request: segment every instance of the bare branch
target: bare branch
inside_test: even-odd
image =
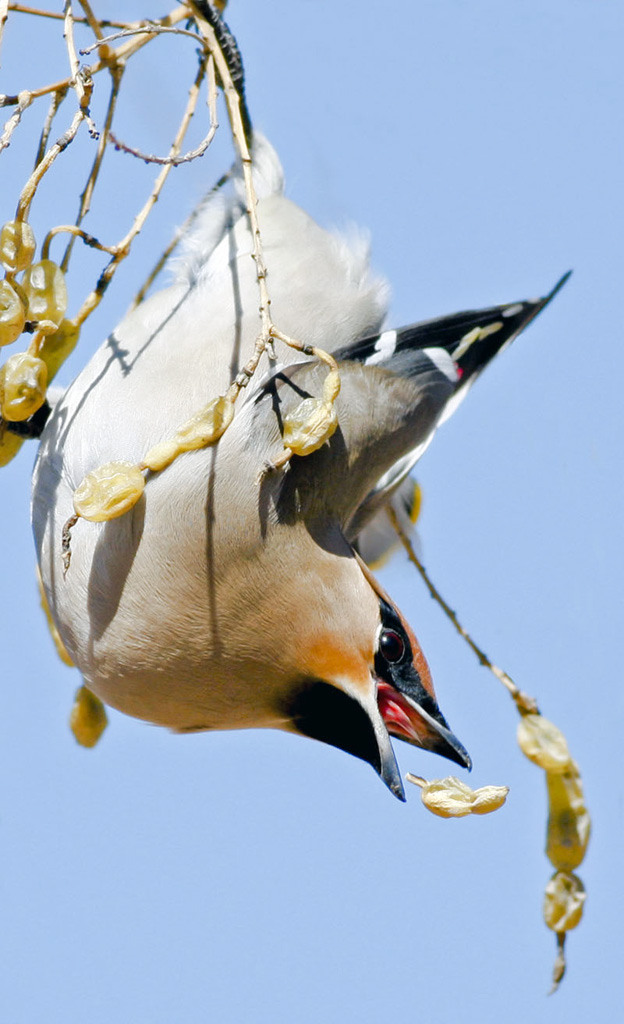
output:
[[[13,132],[19,123],[23,112],[30,106],[33,101],[33,94],[27,90],[23,90],[17,97],[17,109],[5,124],[3,132],[0,138],[0,152],[9,146]]]

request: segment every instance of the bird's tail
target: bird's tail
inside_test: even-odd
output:
[[[245,213],[247,204],[246,200],[242,164],[239,158],[205,196],[191,216],[172,264],[174,268],[176,283],[185,283],[191,286],[196,283],[203,268],[207,265],[209,258],[228,232]],[[274,148],[261,133],[255,132],[252,138],[252,174],[257,199],[282,194],[284,189],[284,176],[280,160]]]

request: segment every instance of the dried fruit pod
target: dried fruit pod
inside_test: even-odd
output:
[[[0,284],[0,346],[8,345],[17,339],[24,329],[26,318],[26,313],[24,305],[16,288],[8,280],[2,280]]]
[[[223,434],[233,419],[234,413],[234,404],[228,396],[218,396],[176,430],[174,437],[180,451],[186,451],[198,449],[215,443]]]
[[[423,804],[433,813],[444,818],[465,816],[471,813],[474,794],[473,790],[455,777],[444,777],[446,778],[426,782],[421,791],[421,797]]]
[[[44,335],[37,346],[36,353],[46,364],[48,371],[48,382],[52,381],[62,364],[75,348],[80,334],[80,328],[71,320],[63,318],[56,332]]]
[[[309,455],[321,447],[334,433],[338,425],[337,415],[333,402],[328,402],[323,399],[307,398],[300,403],[295,410],[284,417],[283,426],[283,442],[285,447],[291,449],[293,453],[302,456]]]
[[[11,221],[4,224],[0,232],[0,259],[7,270],[14,273],[26,269],[32,262],[36,249],[36,243],[34,233],[30,224],[25,221]]]
[[[461,817],[471,813],[486,814],[498,809],[504,804],[509,791],[507,786],[486,786],[473,790],[455,777],[447,777],[428,781],[420,777],[407,773],[407,779],[421,788],[421,798],[424,805],[433,813],[443,817]]]
[[[62,662],[69,667],[74,667],[74,664],[61,638],[52,616],[44,589],[39,569],[37,566],[37,577],[40,600],[41,607],[45,615],[48,627],[58,655]]]
[[[473,814],[483,814],[490,813],[500,808],[506,801],[509,790],[507,786],[491,786],[481,787],[474,791],[471,808]]]
[[[545,923],[549,928],[558,933],[566,932],[576,927],[580,922],[586,897],[584,886],[580,879],[574,874],[564,871],[558,871],[551,878],[547,884],[544,897],[543,912]]]
[[[177,443],[171,439],[159,443],[152,447],[144,458],[142,465],[156,473],[165,468],[172,463],[180,452]]]
[[[571,763],[571,757],[564,734],[552,723],[539,714],[540,713],[522,715],[518,726],[517,735],[518,744],[527,758],[548,772],[564,772]]]
[[[8,422],[19,422],[25,420],[40,408],[45,399],[47,383],[47,367],[41,359],[28,353],[20,353],[10,356],[0,372],[0,391],[2,395],[2,415]]]
[[[142,495],[145,484],[144,476],[137,466],[123,462],[112,462],[99,467],[87,475],[74,493],[74,508],[77,515],[94,522],[108,521],[122,515],[133,507]]]
[[[23,444],[23,439],[0,426],[0,468],[5,466],[13,459]]]
[[[26,269],[22,283],[28,302],[27,319],[37,322],[38,329],[44,333],[55,333],[61,324],[67,307],[67,292],[63,270],[51,260],[42,260]]]
[[[106,712],[103,704],[85,685],[77,690],[70,717],[70,727],[78,743],[84,747],[91,748],[97,744],[108,724]]]
[[[553,866],[561,871],[570,871],[579,866],[585,855],[591,831],[591,822],[585,803],[581,779],[576,765],[573,761],[569,770],[563,773],[548,772],[546,776],[549,806],[546,853]]]
[[[152,447],[144,458],[142,465],[155,472],[165,469],[179,455],[185,452],[206,447],[217,442],[230,424],[234,415],[234,402],[227,396],[218,396],[178,428],[173,437]]]

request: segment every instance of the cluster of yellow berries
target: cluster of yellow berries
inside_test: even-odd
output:
[[[5,269],[5,277],[0,283],[0,347],[10,345],[27,329],[33,336],[27,351],[12,355],[0,369],[0,408],[2,419],[7,422],[25,421],[40,408],[45,400],[47,387],[66,358],[76,345],[80,328],[65,316],[67,305],[67,291],[63,272],[57,264],[47,258],[33,264],[36,247],[35,235],[28,221],[15,220],[4,224],[0,232],[0,261]],[[21,444],[20,438],[0,428],[0,466],[5,465],[15,455]]]
[[[145,471],[157,472],[166,468],[182,453],[215,444],[221,437],[233,419],[235,397],[229,393],[213,399],[176,430],[172,437],[153,446],[138,465],[120,461],[108,463],[88,473],[74,493],[74,511],[77,516],[95,522],[107,521],[123,515],[137,503],[145,488]],[[284,417],[283,441],[286,453],[305,456],[318,449],[334,433],[338,422],[334,403],[340,388],[340,379],[337,370],[331,370],[324,381],[322,398],[309,398],[302,401],[293,412]]]
[[[107,521],[125,514],[136,504],[144,491],[146,470],[157,472],[167,467],[180,454],[216,443],[228,427],[234,415],[234,403],[232,397],[220,396],[211,401],[175,431],[173,437],[152,447],[139,465],[119,461],[105,464],[88,473],[74,493],[74,509],[77,516],[95,522]]]
[[[555,988],[561,978],[566,965],[563,959],[563,941],[566,933],[578,925],[582,916],[585,899],[583,882],[573,872],[583,862],[590,836],[591,823],[585,800],[578,766],[571,757],[565,737],[558,728],[538,713],[524,714],[519,724],[517,737],[519,745],[525,756],[545,771],[549,806],[546,853],[556,871],[546,886],[543,911],[545,924],[557,934],[561,955],[555,966],[554,981]]]

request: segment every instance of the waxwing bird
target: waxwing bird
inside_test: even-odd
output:
[[[72,565],[64,578],[61,545],[62,528],[73,512],[73,493],[88,472],[110,461],[137,463],[210,398],[222,393],[251,354],[258,331],[257,283],[240,174],[207,202],[185,244],[174,284],[144,301],[110,335],[55,406],[44,428],[34,474],[32,517],[42,580],[56,625],[87,686],[104,701],[127,714],[180,731],[272,727],[328,742],[370,763],[396,796],[404,798],[391,735],[470,767],[470,758],[439,710],[426,660],[406,620],[375,580],[357,549],[388,503],[404,497],[407,475],[445,417],[453,410],[488,361],[510,342],[552,297],[457,314],[396,330],[383,329],[388,289],[370,273],[365,242],[326,232],[284,195],[281,166],[269,143],[254,135],[254,172],[274,322],[286,334],[335,354],[341,377],[337,430],[319,450],[270,473],[261,471],[281,455],[283,419],[304,397],[319,395],[328,369],[300,352],[280,349],[281,363],[266,361],[240,397],[232,423],[216,445],[183,454],[161,472],[149,475],[143,496],[130,512],[106,523],[79,521],[72,532]]]

